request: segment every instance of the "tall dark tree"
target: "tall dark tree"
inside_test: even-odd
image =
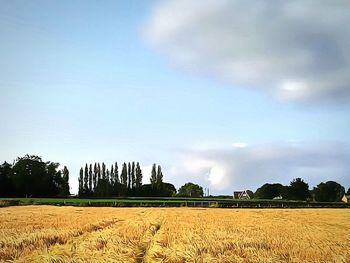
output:
[[[152,167],[151,175],[150,180],[151,184],[154,189],[155,185],[156,187],[157,179],[156,164],[153,164]]]
[[[124,184],[122,185],[127,186],[127,166],[125,162],[124,161],[122,168],[120,179],[121,179],[121,184]]]
[[[159,188],[163,182],[163,176],[162,172],[161,167],[159,164],[158,167],[156,177],[156,183],[158,187]]]
[[[337,183],[333,181],[328,181],[325,183],[321,183],[315,187],[313,192],[315,196],[315,200],[317,201],[324,202],[337,202],[341,201],[342,198],[345,192],[345,191],[344,187]]]
[[[288,199],[293,200],[305,200],[310,197],[309,185],[300,178],[296,178],[291,181],[290,185],[287,189],[287,193]]]
[[[81,167],[79,175],[79,186],[78,195],[81,196],[84,194],[84,178],[83,180],[84,176],[84,171],[82,167]]]
[[[95,162],[94,166],[93,179],[93,189],[95,192],[97,185],[97,178],[98,170],[96,162]]]
[[[115,180],[114,167],[112,163],[110,171],[110,182],[113,187],[115,184]]]
[[[60,165],[59,163],[51,162],[47,162],[45,163],[46,167],[46,171],[47,175],[43,175],[44,179],[42,180],[44,181],[46,186],[45,187],[47,192],[47,196],[60,196],[63,191],[63,184],[64,184],[62,176],[62,171],[58,169]]]
[[[102,166],[102,179],[105,180],[106,180],[106,167],[103,161]]]
[[[93,191],[93,177],[92,164],[90,164],[89,167],[89,177],[88,181],[89,185],[88,184],[89,192],[90,193],[94,192]]]
[[[141,187],[142,183],[142,170],[141,170],[139,162],[137,162],[136,166],[135,177],[136,177],[135,181],[135,185],[136,189],[139,189]]]
[[[115,180],[116,184],[119,184],[120,183],[118,169],[118,165],[116,161],[115,164],[115,171],[114,172],[115,176]]]
[[[106,171],[106,180],[109,185],[110,183],[110,172],[108,168]]]
[[[120,182],[119,177],[118,170],[118,166],[117,162],[115,162],[114,169],[114,184],[112,186],[112,194],[118,196],[120,196],[121,192],[120,190],[121,190]]]
[[[131,187],[131,165],[129,161],[128,163],[128,167],[127,171],[128,175],[128,181],[127,186],[129,190]]]
[[[97,186],[98,184],[98,183],[101,178],[101,168],[100,163],[98,163],[97,170]]]
[[[88,166],[86,163],[84,171],[84,194],[87,195],[89,191],[89,175],[88,170]]]
[[[350,187],[349,187],[346,194],[349,195],[350,195]]]
[[[5,162],[1,165],[0,166],[0,197],[10,197],[16,195],[12,180],[12,165],[6,162]]]
[[[69,171],[66,166],[64,166],[62,174],[63,183],[61,195],[64,196],[68,196],[70,195],[69,182]]]
[[[132,188],[134,189],[136,184],[135,169],[135,163],[133,160],[131,167],[131,188]]]

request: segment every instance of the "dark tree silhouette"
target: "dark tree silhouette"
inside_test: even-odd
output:
[[[13,176],[12,169],[12,165],[6,162],[5,162],[1,165],[0,166],[0,196],[3,197],[11,197],[16,195],[15,191],[14,190],[14,186],[12,180],[12,174]]]
[[[84,195],[83,179],[83,176],[84,172],[82,167],[80,170],[78,181],[79,179],[79,186],[78,195],[80,196]]]
[[[43,162],[41,158],[37,156],[33,155],[27,155],[16,159],[14,166],[12,168],[12,174],[11,179],[13,183],[13,189],[17,196],[36,197],[55,197],[64,194],[66,188],[68,187],[69,192],[69,188],[68,181],[62,175],[63,171],[58,169],[60,163],[50,162]],[[68,170],[66,167],[66,174]]]
[[[110,179],[110,172],[108,168],[106,171],[106,180],[109,184],[111,182]]]
[[[161,188],[163,181],[163,175],[161,170],[161,166],[159,164],[158,167],[156,177],[156,185],[158,189],[162,189]]]
[[[156,168],[156,164],[153,164],[151,174],[150,181],[153,188],[157,187],[156,186],[157,178]]]
[[[131,167],[131,188],[133,188],[134,190],[136,182],[135,171],[135,163],[133,160]]]
[[[190,182],[180,187],[180,188],[178,192],[178,196],[185,197],[203,197],[203,188],[200,186],[196,184]]]
[[[102,166],[102,179],[105,180],[106,180],[106,167],[103,161]]]
[[[305,200],[310,197],[310,193],[308,184],[304,182],[301,178],[296,178],[291,181],[290,185],[287,189],[287,198],[291,200]]]
[[[127,188],[130,189],[131,187],[131,166],[130,162],[128,162],[127,177],[128,179],[127,184]]]
[[[60,194],[62,196],[68,196],[70,195],[69,182],[69,171],[67,167],[65,166],[64,165],[63,171],[63,175],[62,177],[63,181],[62,190]]]
[[[120,183],[118,171],[118,165],[116,161],[115,164],[115,173],[114,171],[115,175],[115,180],[116,184],[119,184]]]
[[[84,171],[84,195],[88,195],[89,189],[89,177],[88,170],[88,166],[86,163]]]
[[[93,191],[95,191],[97,186],[97,177],[98,171],[96,161],[94,165],[93,178]]]
[[[110,182],[113,187],[115,185],[115,181],[114,168],[113,164],[111,165],[110,174]]]
[[[281,196],[284,198],[286,197],[284,195],[283,197],[284,187],[283,185],[278,183],[272,184],[267,183],[265,184],[256,190],[254,197],[258,199],[272,199],[276,197]]]
[[[328,181],[325,183],[321,183],[315,187],[313,191],[314,195],[316,201],[329,202],[337,202],[341,201],[342,198],[345,192],[345,191],[344,187],[337,183],[333,181]]]
[[[88,183],[88,187],[90,195],[93,191],[93,177],[92,164],[90,164],[89,167]]]
[[[136,180],[135,185],[136,189],[139,189],[141,187],[142,183],[142,173],[139,162],[137,162],[136,167],[136,172],[135,170],[136,175],[134,176],[136,176]]]
[[[122,167],[121,176],[121,184],[125,186],[126,188],[127,186],[127,166],[125,162],[124,162]]]
[[[101,178],[101,168],[100,163],[98,163],[97,170],[97,185],[98,183],[98,182]]]

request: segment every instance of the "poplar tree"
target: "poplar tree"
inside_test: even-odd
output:
[[[88,171],[88,166],[86,163],[85,167],[84,176],[84,193],[87,194],[88,192],[88,178],[89,180]]]
[[[95,185],[98,185],[99,180],[100,182],[101,176],[101,168],[100,163],[98,163],[97,170],[97,184]]]
[[[131,168],[131,188],[135,188],[136,181],[135,178],[135,163],[133,160]]]
[[[121,185],[122,184],[126,186],[127,186],[127,166],[125,162],[124,161],[121,173],[121,179],[120,177],[121,181]]]
[[[97,166],[96,161],[94,165],[93,180],[93,189],[95,192],[97,185],[97,176],[98,172],[97,170]]]
[[[136,171],[135,186],[138,190],[141,187],[142,183],[142,172],[138,161],[136,165]]]
[[[93,191],[92,184],[93,179],[92,172],[92,164],[90,164],[89,167],[89,176],[88,181],[89,185],[89,189],[90,195]]]
[[[115,185],[115,181],[114,168],[112,163],[110,173],[110,183],[113,187]]]
[[[79,177],[79,193],[78,191],[79,196],[83,195],[83,176],[84,172],[82,167],[81,166]]]
[[[127,186],[129,190],[131,187],[131,165],[129,161],[128,163],[128,167],[127,171],[128,175],[128,181]]]
[[[102,166],[102,179],[105,180],[106,178],[106,167],[103,161]]]
[[[163,182],[163,175],[161,170],[161,166],[159,164],[158,166],[156,178],[156,182],[159,187]]]
[[[110,182],[110,172],[108,168],[106,171],[106,184],[109,184]]]
[[[115,164],[115,172],[114,170],[116,184],[119,184],[120,183],[118,171],[118,165],[116,161]]]
[[[63,182],[63,193],[61,193],[65,196],[66,196],[70,195],[69,182],[69,172],[66,166],[64,166],[63,171],[63,178],[62,176]]]
[[[150,181],[153,188],[156,184],[157,180],[156,165],[157,164],[153,164],[151,174]]]

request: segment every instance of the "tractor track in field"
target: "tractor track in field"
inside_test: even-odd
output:
[[[146,231],[144,236],[137,248],[136,247],[135,263],[142,263],[146,262],[145,259],[145,257],[149,250],[152,243],[154,237],[157,233],[161,227],[161,223],[153,223],[153,225],[152,223],[147,231]]]
[[[159,224],[152,224],[137,248],[136,251],[135,263],[144,263],[145,261],[145,256],[147,253],[150,247],[153,238],[160,228],[162,226]]]

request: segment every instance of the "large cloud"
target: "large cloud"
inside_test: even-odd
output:
[[[250,189],[254,190],[258,187],[267,182],[279,182],[287,185],[294,178],[301,177],[312,187],[323,181],[334,180],[340,183],[345,187],[350,187],[350,146],[338,143],[320,142],[318,143],[275,143],[251,145],[236,143],[231,146],[209,149],[194,149],[182,151],[181,156],[185,166],[177,172],[182,175],[189,175],[188,180],[194,180],[204,185],[208,185],[218,193],[230,193],[234,190],[246,189]]]
[[[306,0],[283,1],[261,0],[240,1],[236,0],[171,0],[157,2],[150,17],[146,22],[143,31],[148,43],[157,49],[177,65],[188,70],[216,76],[235,85],[247,86],[264,90],[283,100],[292,100],[308,102],[336,102],[343,101],[348,102],[350,98],[350,48],[350,4],[348,0]]]

